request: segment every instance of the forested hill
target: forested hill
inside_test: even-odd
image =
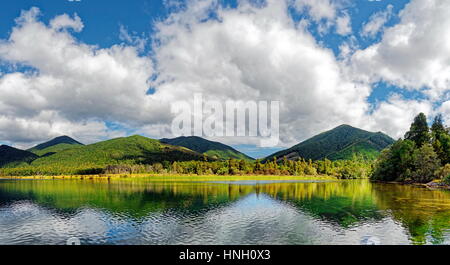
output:
[[[169,144],[171,145],[182,146],[199,153],[205,154],[211,157],[218,159],[224,160],[232,158],[233,159],[237,159],[252,160],[254,159],[246,155],[227,145],[220,143],[221,142],[210,141],[200,137],[194,136],[182,136],[177,138],[169,139],[166,138],[159,140],[163,143]]]
[[[102,167],[107,165],[122,164],[149,164],[157,162],[170,161],[181,161],[200,160],[205,159],[203,155],[186,148],[164,144],[156,140],[141,136],[135,135],[136,136],[125,137],[113,139],[79,147],[65,150],[51,155],[38,158],[31,163],[32,166],[68,166],[72,167],[89,166]]]
[[[33,153],[39,156],[45,156],[49,155],[75,147],[82,146],[83,146],[83,144],[79,142],[68,136],[60,136],[48,141],[40,144],[27,150],[28,151]]]
[[[341,125],[333,129],[319,134],[292,147],[288,149],[280,151],[271,155],[264,159],[264,161],[271,160],[275,155],[279,160],[285,156],[289,159],[296,159],[300,158],[316,160],[326,159],[333,160],[340,160],[351,159],[355,155],[362,156],[367,159],[375,159],[379,154],[381,150],[392,144],[394,140],[386,134],[379,132],[370,132],[347,125]]]
[[[30,152],[22,150],[12,147],[5,145],[1,145],[0,148],[0,167],[11,167],[18,166],[29,163],[30,162],[37,158],[38,156]]]

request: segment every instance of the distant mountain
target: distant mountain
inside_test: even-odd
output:
[[[51,140],[40,144],[27,150],[28,151],[33,153],[39,156],[46,156],[69,149],[74,147],[83,146],[83,144],[79,142],[68,136],[61,136],[55,138]]]
[[[0,167],[14,167],[30,163],[38,157],[37,155],[27,151],[22,150],[12,147],[5,145],[1,145],[0,148]]]
[[[148,164],[156,162],[171,161],[182,161],[199,160],[203,159],[203,155],[183,147],[173,146],[161,143],[157,140],[152,139],[136,135],[135,136],[125,137],[104,141],[92,144],[64,150],[49,156],[41,157],[32,162],[31,166],[52,166],[79,167],[83,166],[98,167],[114,164],[134,164],[139,163]]]
[[[211,157],[224,160],[232,158],[235,159],[253,160],[254,159],[246,155],[227,145],[223,144],[219,142],[211,141],[205,139],[197,136],[182,136],[177,138],[169,139],[165,138],[160,140],[163,144],[164,143],[177,146],[182,146],[199,153],[205,154]]]
[[[278,158],[282,158],[285,156],[289,159],[296,159],[300,157],[306,159],[319,160],[327,158],[327,159],[332,160],[351,159],[354,154],[361,155],[367,159],[375,159],[381,150],[385,148],[394,142],[394,139],[383,133],[379,132],[376,133],[370,132],[347,125],[341,125],[331,130],[324,132],[298,144],[288,149],[277,152],[266,158],[265,161],[272,159],[275,155]]]

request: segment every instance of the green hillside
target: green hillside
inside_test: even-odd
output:
[[[49,156],[39,158],[32,162],[31,166],[56,166],[61,165],[67,167],[101,167],[113,164],[135,164],[139,163],[146,164],[165,161],[181,161],[198,160],[203,159],[203,155],[194,152],[185,148],[172,146],[160,143],[158,140],[151,139],[141,136],[134,136],[118,138],[80,147],[68,149]]]
[[[34,147],[27,150],[28,151],[33,153],[39,156],[46,156],[72,148],[82,146],[83,144],[77,141],[70,137],[66,136],[61,136],[53,139],[47,142],[38,145]]]
[[[274,156],[281,158],[285,156],[290,159],[296,159],[300,157],[306,159],[319,160],[323,159],[338,160],[352,159],[354,155],[362,156],[367,159],[375,159],[381,150],[385,148],[394,142],[392,138],[380,132],[375,133],[370,132],[347,125],[341,125],[331,130],[324,132],[298,144],[288,149],[280,151],[266,158],[265,160],[273,159]]]
[[[17,166],[26,165],[35,159],[39,157],[38,156],[30,152],[18,149],[5,145],[1,145],[0,148],[0,167],[13,167]]]
[[[224,160],[232,158],[235,159],[253,160],[254,159],[246,155],[227,145],[223,144],[219,142],[211,141],[195,136],[182,136],[177,138],[169,139],[166,138],[159,140],[163,143],[169,144],[171,145],[182,146],[199,153],[205,154],[211,157]]]

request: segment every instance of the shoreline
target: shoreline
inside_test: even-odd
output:
[[[156,180],[168,180],[169,178],[172,180],[200,181],[217,180],[342,180],[336,177],[325,175],[304,175],[300,176],[282,175],[207,175],[185,174],[96,174],[92,175],[69,175],[47,176],[0,176],[0,180],[10,180],[14,179],[33,180],[56,180],[54,179],[63,180],[96,180],[139,179],[150,178]]]
[[[417,186],[430,189],[450,190],[450,185],[447,185],[443,183],[440,181],[433,181],[426,183],[409,182],[391,181],[382,181],[376,180],[378,181],[370,181],[374,183],[389,184],[397,184],[406,185]]]
[[[26,176],[0,176],[0,180],[107,180],[144,179],[146,178],[154,180],[167,181],[200,181],[223,180],[233,181],[244,180],[331,180],[335,181],[350,180],[359,180],[357,179],[341,179],[334,176],[326,175],[303,175],[299,176],[285,175],[235,175],[218,175],[210,174],[206,175],[186,174],[171,174],[167,173],[161,174],[104,174],[82,175],[62,175],[50,176],[46,175]],[[411,185],[431,189],[450,190],[450,185],[443,184],[442,182],[433,181],[428,183],[405,182],[395,181],[373,181],[369,179],[372,183],[389,184]]]

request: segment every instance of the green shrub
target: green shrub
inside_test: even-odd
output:
[[[445,176],[442,181],[444,184],[449,185],[450,185],[450,174],[446,176]]]

